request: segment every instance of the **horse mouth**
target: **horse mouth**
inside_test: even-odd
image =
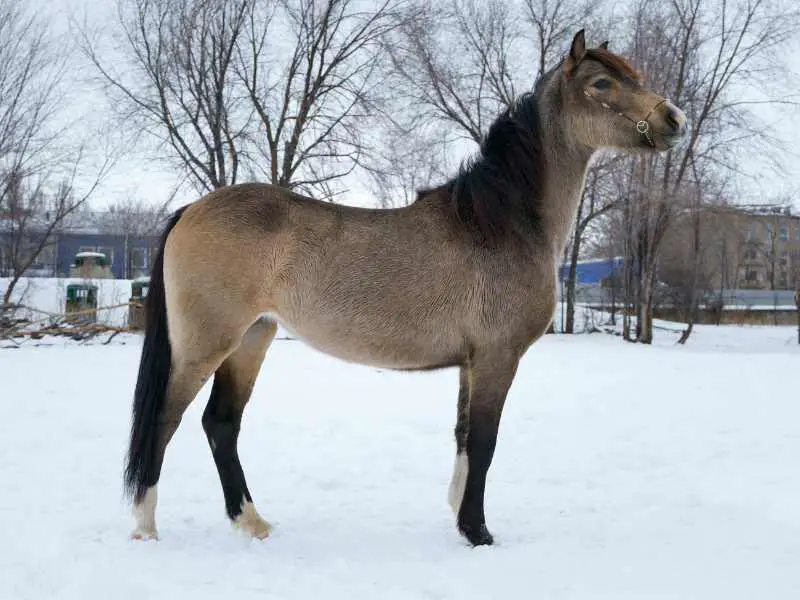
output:
[[[678,144],[686,138],[685,134],[680,133],[676,134],[665,134],[657,136],[652,146],[647,141],[645,144],[652,147],[653,150],[661,152],[665,152],[675,148]]]

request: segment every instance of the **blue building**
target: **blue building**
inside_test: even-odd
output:
[[[80,252],[98,252],[105,255],[114,277],[118,279],[131,279],[142,276],[148,276],[159,240],[158,236],[133,236],[117,234],[67,232],[56,234],[54,264],[55,276],[64,277],[68,276],[76,254]]]
[[[104,254],[114,278],[123,279],[132,279],[143,276],[149,276],[159,239],[159,235],[132,235],[103,231],[102,228],[87,225],[67,227],[51,233],[47,243],[34,262],[23,275],[31,277],[39,276],[48,277],[69,277],[76,255],[81,252],[98,252]],[[29,225],[24,245],[20,243],[19,234],[9,227],[0,227],[0,276],[9,276],[13,268],[12,248],[19,245],[37,248],[46,233]]]
[[[577,274],[577,285],[600,285],[614,276],[621,276],[624,263],[624,257],[608,258],[590,259],[579,261],[576,266]],[[563,263],[559,269],[559,280],[563,282],[568,279],[570,266],[569,263]]]

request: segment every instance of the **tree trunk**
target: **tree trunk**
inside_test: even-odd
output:
[[[800,283],[798,285],[795,296],[795,300],[797,308],[798,334],[798,343],[800,346]]]
[[[635,304],[633,312],[636,316],[635,331],[635,337],[633,341],[642,341],[643,322],[647,322],[648,314],[645,308],[646,304],[646,292],[647,284],[645,280],[646,275],[641,240],[639,240],[636,247],[637,257],[636,271],[633,274],[633,297]]]
[[[681,345],[685,344],[688,340],[693,330],[693,326],[699,315],[699,301],[698,296],[699,276],[701,252],[700,244],[701,240],[701,230],[699,200],[696,198],[697,205],[693,207],[693,222],[692,273],[691,288],[689,296],[689,304],[687,312],[687,328],[682,334],[678,342]]]
[[[641,280],[640,287],[637,326],[637,341],[641,343],[652,344],[653,338],[653,325],[654,281],[652,276],[648,273]]]
[[[773,315],[774,325],[777,326],[779,325],[778,314],[778,296],[776,291],[773,295],[774,296]]]
[[[634,341],[634,332],[632,332],[631,322],[632,316],[635,312],[635,308],[638,304],[636,298],[634,287],[634,280],[633,267],[626,266],[623,299],[623,338],[627,341]],[[631,257],[629,255],[628,263]]]
[[[800,346],[800,302],[798,302],[797,309],[798,332],[798,343]]]
[[[582,231],[576,229],[572,247],[569,272],[566,284],[566,319],[564,333],[573,335],[574,331],[575,302],[576,294],[577,268],[577,264],[580,253],[580,247]]]
[[[6,306],[10,304],[11,297],[16,286],[21,278],[19,273],[15,270],[9,282],[8,287],[5,292],[3,298],[2,305]]]
[[[694,321],[690,320],[686,329],[682,333],[677,343],[683,345],[684,345],[689,338],[691,334],[693,329]]]
[[[615,272],[612,276],[611,288],[610,309],[610,324],[613,328],[616,324],[616,294],[617,290],[616,279],[616,275]]]
[[[625,198],[624,211],[625,235],[624,244],[623,287],[623,305],[622,309],[623,313],[623,339],[627,341],[633,341],[631,331],[631,308],[634,301],[634,269],[635,255],[633,247],[633,221],[630,198]]]
[[[575,219],[568,277],[566,284],[566,318],[564,326],[564,333],[569,334],[574,334],[575,297],[575,293],[577,274],[577,264],[580,252],[582,234],[585,227],[583,223],[583,215],[586,195],[584,192],[581,196],[579,205],[575,215]],[[596,186],[596,171],[592,186]]]

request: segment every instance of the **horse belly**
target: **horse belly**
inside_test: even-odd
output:
[[[394,324],[376,321],[372,322],[363,322],[359,319],[342,318],[335,320],[316,318],[312,316],[302,317],[272,313],[265,315],[281,324],[289,334],[321,352],[346,361],[376,367],[391,369],[421,369],[460,364],[462,352],[458,340],[444,331],[429,332],[417,326]]]

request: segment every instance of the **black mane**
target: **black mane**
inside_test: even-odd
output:
[[[534,91],[521,96],[494,121],[480,146],[479,155],[462,164],[458,174],[445,185],[457,217],[472,230],[482,244],[491,246],[515,231],[540,230],[545,167],[541,136],[542,132],[539,111],[539,98]]]

